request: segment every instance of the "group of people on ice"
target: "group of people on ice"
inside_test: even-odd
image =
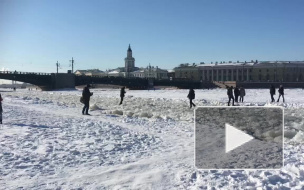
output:
[[[241,85],[240,89],[239,87],[227,86],[226,86],[228,98],[228,105],[229,107],[232,100],[232,106],[234,106],[234,102],[242,102],[244,101],[244,97],[246,94],[245,90]],[[190,103],[190,108],[197,106],[193,103],[193,101],[195,98],[195,93],[193,88],[190,88],[187,98],[189,99]],[[279,102],[281,95],[283,99],[283,102],[285,102],[284,95],[284,88],[281,84],[278,90],[279,94],[277,101],[278,102]],[[275,90],[276,92],[274,85],[271,85],[270,88],[271,101],[274,102],[275,102],[275,100],[273,96],[275,95]]]
[[[246,95],[245,90],[243,87],[238,88],[238,87],[233,88],[233,86],[230,87],[226,86],[227,90],[228,100],[228,106],[230,105],[231,99],[232,101],[232,105],[234,105],[234,102],[240,102],[238,101],[243,102],[244,100],[244,96]]]
[[[232,104],[234,107],[234,102],[238,102],[238,97],[240,97],[240,102],[243,102],[244,100],[244,96],[246,95],[245,90],[243,87],[238,88],[238,87],[233,88],[233,86],[229,87],[230,86],[226,86],[227,90],[228,100],[228,106],[230,106],[230,103],[232,99]],[[284,89],[283,85],[280,85],[279,90],[278,88],[279,96],[276,102],[279,102],[281,95],[283,99],[283,102],[285,102],[284,95]],[[275,90],[276,92],[274,85],[271,85],[270,88],[271,102],[275,102],[275,100],[273,96],[275,95]],[[234,91],[234,95],[233,97],[233,93]]]
[[[230,87],[226,86],[227,88],[227,93],[229,101],[228,102],[228,106],[230,105],[231,99],[232,101],[232,105],[234,105],[234,101],[237,102],[240,97],[240,102],[244,102],[245,90],[243,87],[237,88],[233,88],[233,86]],[[197,106],[193,103],[193,101],[195,98],[195,93],[193,88],[190,88],[187,98],[189,99],[190,103],[190,108]]]
[[[277,98],[277,102],[279,102],[281,95],[283,99],[283,102],[285,102],[284,95],[284,88],[281,84],[278,90],[279,94],[278,100]],[[271,85],[270,88],[270,93],[272,102],[275,102],[275,100],[273,96],[275,95],[275,90],[276,92],[274,85]]]
[[[82,114],[85,115],[91,115],[88,113],[89,107],[90,98],[93,94],[93,92],[90,92],[89,88],[92,86],[89,84],[87,84],[84,88],[82,94],[82,96],[80,100],[84,105],[83,109],[82,110]],[[119,104],[120,106],[123,102],[124,97],[126,92],[125,89],[125,87],[122,87],[120,91],[120,97],[121,99]]]
[[[228,105],[229,107],[232,100],[232,105],[233,107],[235,102],[242,102],[244,101],[244,97],[246,94],[245,90],[242,86],[240,87],[226,86],[228,98]],[[90,97],[94,94],[88,89],[91,87],[89,83],[88,85],[84,87],[82,94],[81,101],[84,105],[82,112],[83,115],[91,115],[88,113],[89,107]],[[197,106],[192,102],[195,98],[195,92],[193,88],[190,88],[189,92],[187,96],[190,102],[190,108]],[[278,92],[279,92],[279,96],[277,100],[277,102],[279,102],[281,95],[283,99],[283,102],[285,102],[284,95],[284,89],[282,85],[280,85]],[[270,88],[271,102],[275,102],[274,96],[276,92],[274,85],[271,85]],[[123,102],[124,97],[126,92],[124,87],[123,86],[120,90],[120,101],[119,105],[121,105]]]

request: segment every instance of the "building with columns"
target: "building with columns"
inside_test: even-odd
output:
[[[183,80],[187,80],[200,81],[201,79],[199,72],[199,68],[195,65],[182,64],[178,67],[174,68],[175,74],[175,79]]]
[[[132,50],[130,46],[130,43],[127,51],[127,57],[125,59],[125,77],[128,77],[126,78],[130,77],[130,73],[134,71],[135,71],[135,60],[132,56]]]
[[[264,61],[260,62],[256,61],[246,62],[227,63],[203,64],[196,65],[186,66],[175,68],[175,77],[180,79],[184,79],[196,81],[231,81],[266,82],[270,81],[279,82],[304,82],[304,61]]]
[[[248,81],[253,80],[252,75],[253,69],[253,65],[256,64],[252,62],[246,63],[248,62],[244,63],[228,63],[216,64],[218,63],[212,64],[204,64],[198,65],[198,70],[200,78],[200,80],[205,81]]]

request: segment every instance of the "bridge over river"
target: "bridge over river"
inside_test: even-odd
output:
[[[114,85],[125,86],[130,89],[148,89],[149,87],[153,87],[153,85],[162,86],[172,86],[180,88],[188,88],[192,87],[194,88],[198,88],[202,87],[202,83],[198,82],[188,81],[181,81],[159,80],[155,80],[144,78],[134,78],[114,77],[110,77],[104,76],[106,77],[92,76],[78,76],[74,74],[68,73],[42,73],[30,72],[4,71],[0,71],[0,79],[4,79],[28,83],[38,86],[44,90],[51,90],[67,88],[75,88],[75,86],[90,84],[109,84]]]

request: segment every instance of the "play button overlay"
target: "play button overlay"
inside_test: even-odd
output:
[[[253,137],[234,127],[226,123],[225,126],[225,142],[226,150],[225,152],[227,153],[232,150],[233,150],[238,147],[254,139]]]
[[[221,107],[217,106],[215,107],[198,107],[195,111],[195,166],[199,169],[280,169],[283,165],[283,107],[236,107]]]

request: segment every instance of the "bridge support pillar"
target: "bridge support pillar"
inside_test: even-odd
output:
[[[56,89],[71,88],[75,88],[75,75],[70,73],[52,73],[52,89]]]

